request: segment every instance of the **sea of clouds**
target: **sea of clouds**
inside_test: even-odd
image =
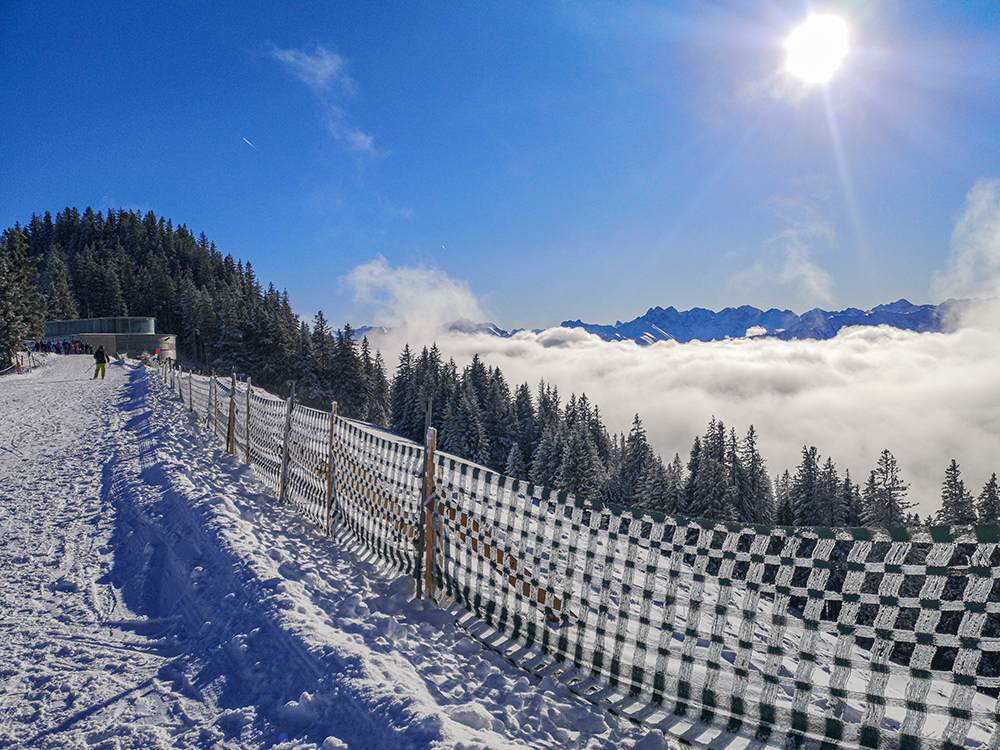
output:
[[[787,469],[794,473],[804,446],[815,446],[823,458],[831,457],[841,472],[849,468],[853,481],[863,484],[883,448],[892,451],[922,517],[938,510],[944,472],[952,459],[958,460],[966,486],[976,496],[994,471],[1000,473],[1000,302],[1000,181],[980,181],[969,193],[963,215],[956,225],[945,267],[931,279],[931,294],[939,299],[981,297],[954,325],[953,333],[918,333],[881,326],[846,328],[835,339],[784,341],[763,337],[711,342],[660,342],[651,346],[604,341],[580,329],[555,328],[539,332],[521,332],[510,338],[444,332],[446,324],[457,319],[486,320],[479,303],[467,285],[433,269],[392,268],[383,257],[355,269],[343,280],[359,299],[377,308],[376,324],[391,330],[370,337],[393,369],[404,342],[418,349],[433,342],[462,368],[478,353],[488,365],[499,367],[510,384],[547,382],[557,386],[563,398],[584,393],[599,406],[609,430],[626,433],[638,413],[655,450],[669,461],[677,452],[686,463],[694,436],[703,433],[713,415],[742,436],[752,424],[772,476]]]

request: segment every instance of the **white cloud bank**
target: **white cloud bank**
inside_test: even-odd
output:
[[[841,471],[850,469],[853,481],[863,483],[884,448],[895,454],[921,515],[937,512],[945,469],[953,458],[959,462],[966,485],[976,496],[993,471],[1000,473],[1000,330],[997,305],[979,305],[952,334],[917,333],[885,327],[846,328],[832,341],[784,341],[763,337],[703,343],[660,342],[645,348],[631,342],[604,342],[580,329],[552,329],[539,333],[522,332],[511,338],[442,334],[439,325],[461,317],[485,320],[469,287],[437,271],[391,268],[384,257],[355,269],[345,280],[365,300],[381,307],[380,325],[405,326],[373,340],[393,368],[403,342],[419,348],[436,340],[443,353],[464,367],[477,352],[487,364],[499,367],[513,386],[526,381],[534,387],[541,378],[558,386],[564,400],[572,393],[584,393],[600,407],[609,430],[625,432],[638,412],[655,449],[668,460],[677,452],[686,462],[692,441],[714,415],[742,435],[753,423],[772,474],[798,466],[803,446],[816,446],[823,457],[831,457]],[[935,277],[936,288],[952,290],[954,296],[1000,293],[1000,182],[981,182],[970,192],[965,211],[956,228],[947,269]]]
[[[884,447],[895,454],[922,514],[936,511],[945,468],[953,457],[960,463],[966,483],[976,494],[993,471],[1000,471],[1000,338],[995,332],[970,327],[952,334],[920,334],[884,327],[847,329],[830,341],[783,341],[767,338],[681,344],[663,341],[647,348],[631,343],[606,343],[584,332],[555,329],[538,334],[522,333],[508,340],[488,336],[436,338],[443,352],[464,366],[478,352],[488,364],[499,366],[511,383],[529,382],[533,387],[541,377],[557,385],[564,397],[585,392],[600,407],[610,430],[627,432],[633,415],[638,412],[656,450],[669,460],[676,451],[686,461],[694,435],[702,433],[713,414],[742,435],[753,423],[772,474],[785,468],[795,472],[803,445],[815,445],[823,456],[831,456],[841,470],[850,469],[855,482],[863,482]]]

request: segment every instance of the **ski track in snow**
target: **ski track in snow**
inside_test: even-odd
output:
[[[661,750],[672,746],[661,733],[640,728],[576,697],[560,684],[523,673],[461,631],[449,613],[413,599],[412,581],[362,558],[344,538],[327,538],[289,506],[281,506],[246,466],[225,453],[148,370],[117,361],[103,382],[90,379],[90,356],[49,356],[42,367],[24,375],[0,379],[0,748],[283,748],[336,750],[563,748]]]

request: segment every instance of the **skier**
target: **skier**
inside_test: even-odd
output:
[[[93,379],[96,379],[100,373],[101,379],[105,379],[106,366],[109,360],[108,356],[102,344],[98,348],[94,355],[96,363],[95,371]]]

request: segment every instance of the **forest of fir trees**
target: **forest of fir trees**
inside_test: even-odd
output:
[[[696,436],[685,463],[678,453],[667,463],[651,449],[638,414],[626,435],[609,433],[598,409],[584,394],[562,403],[557,388],[542,381],[534,390],[526,382],[512,389],[498,368],[486,366],[478,356],[460,370],[454,361],[444,362],[436,345],[417,352],[405,347],[391,378],[382,357],[348,325],[334,331],[320,311],[309,325],[293,313],[287,293],[259,283],[251,266],[220,253],[212,242],[154,214],[111,210],[105,214],[68,208],[53,217],[47,213],[0,234],[0,367],[24,341],[40,337],[44,321],[84,317],[155,316],[159,332],[176,333],[179,349],[189,365],[226,374],[237,371],[250,374],[257,385],[287,397],[294,382],[297,400],[326,410],[336,400],[341,415],[366,421],[416,441],[423,441],[426,405],[430,401],[440,449],[516,478],[590,499],[681,515],[744,523],[801,526],[911,526],[931,524],[998,523],[1000,504],[995,473],[976,497],[966,488],[954,459],[945,471],[939,513],[922,521],[914,514],[894,456],[885,449],[862,485],[805,445],[797,468],[770,478],[752,425],[743,437],[713,417],[703,435]]]

